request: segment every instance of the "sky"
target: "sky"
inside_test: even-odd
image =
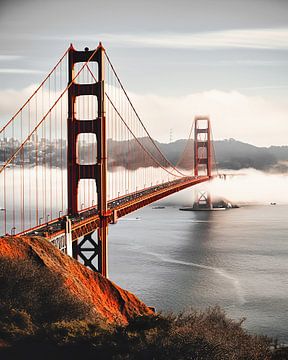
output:
[[[101,40],[142,119],[153,137],[164,142],[169,142],[171,131],[174,140],[186,137],[195,115],[210,115],[215,139],[233,138],[259,146],[288,145],[288,0],[173,0],[135,1],[95,0],[0,0],[0,124],[6,123],[28,96],[30,89],[42,80],[72,41],[76,49],[95,48]]]

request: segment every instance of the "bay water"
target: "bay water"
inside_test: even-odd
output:
[[[201,309],[217,305],[223,308],[229,316],[235,319],[247,318],[243,325],[251,332],[276,337],[283,343],[288,343],[288,205],[266,205],[253,205],[222,211],[179,211],[179,206],[167,206],[161,210],[151,206],[146,207],[120,220],[117,225],[109,226],[109,278],[124,288],[134,293],[148,305],[155,306],[157,310],[178,312],[190,308]]]

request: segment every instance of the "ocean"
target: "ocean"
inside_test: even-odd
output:
[[[269,205],[245,206],[224,211],[200,212],[179,211],[179,206],[167,206],[163,209],[154,209],[152,205],[142,209],[122,219],[115,225],[109,226],[109,278],[122,287],[134,293],[149,306],[155,306],[157,310],[162,312],[188,310],[189,308],[200,309],[218,305],[225,310],[228,315],[234,319],[246,318],[244,325],[250,332],[277,337],[282,343],[288,343],[288,205]]]

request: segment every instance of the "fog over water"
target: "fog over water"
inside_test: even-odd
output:
[[[163,204],[178,205],[185,205],[189,206],[195,196],[194,191],[203,190],[211,191],[212,199],[224,198],[231,202],[238,204],[270,204],[270,202],[276,202],[280,204],[288,204],[288,174],[272,174],[259,171],[252,169],[242,169],[238,171],[228,169],[228,170],[219,169],[219,173],[224,174],[228,174],[226,180],[218,178],[213,179],[212,182],[200,184],[192,188],[192,192],[188,189],[162,200]]]
[[[56,168],[47,169],[39,167],[37,171],[38,181],[35,175],[35,168],[25,169],[24,178],[20,182],[22,170],[17,168],[11,169],[6,176],[6,186],[11,190],[4,200],[4,194],[0,194],[0,209],[6,208],[8,232],[15,225],[16,233],[36,225],[42,217],[42,222],[56,218],[61,214],[65,214],[67,207],[66,187],[67,181],[67,171]],[[160,201],[162,205],[191,206],[199,191],[209,191],[213,200],[224,199],[235,204],[269,204],[273,202],[280,204],[288,204],[288,174],[271,174],[251,169],[243,169],[236,171],[228,169],[218,171],[222,174],[228,174],[225,179],[216,177],[208,183],[203,183],[170,196]],[[108,179],[108,200],[112,199],[148,185],[140,181],[143,177],[142,173],[150,170],[138,169],[135,173],[135,179],[127,185],[125,181],[126,177],[119,167],[120,173],[110,173]],[[81,182],[79,188],[78,201],[82,209],[97,204],[95,183],[89,179],[85,192]],[[0,211],[0,232],[4,234],[4,212]],[[24,220],[20,221],[21,211],[24,213]],[[156,177],[158,170],[153,169]],[[164,181],[174,180],[168,177]],[[158,176],[162,176],[160,168]],[[21,209],[21,201],[25,207]],[[36,203],[39,208],[36,212]],[[15,180],[12,179],[15,174]],[[13,212],[13,203],[15,207]]]
[[[223,196],[230,200],[230,201],[242,203],[260,203],[275,202],[283,204],[288,204],[288,174],[269,174],[253,169],[243,169],[238,171],[221,170],[222,173],[235,174],[235,176],[229,178],[225,181],[220,180],[214,181],[208,186],[211,192],[219,196]]]

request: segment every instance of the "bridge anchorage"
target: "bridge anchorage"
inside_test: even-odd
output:
[[[0,234],[6,234],[8,229],[17,235],[40,235],[45,237],[62,251],[82,262],[92,270],[100,272],[103,276],[108,277],[108,265],[107,242],[109,224],[116,223],[119,218],[176,192],[203,182],[209,181],[212,177],[214,155],[212,144],[210,119],[206,116],[197,116],[194,121],[184,150],[176,165],[170,162],[150,135],[135,109],[101,42],[95,50],[78,51],[71,45],[45,79],[21,108],[0,131],[0,209]],[[67,61],[68,86],[64,76]],[[64,78],[66,83],[61,85]]]

